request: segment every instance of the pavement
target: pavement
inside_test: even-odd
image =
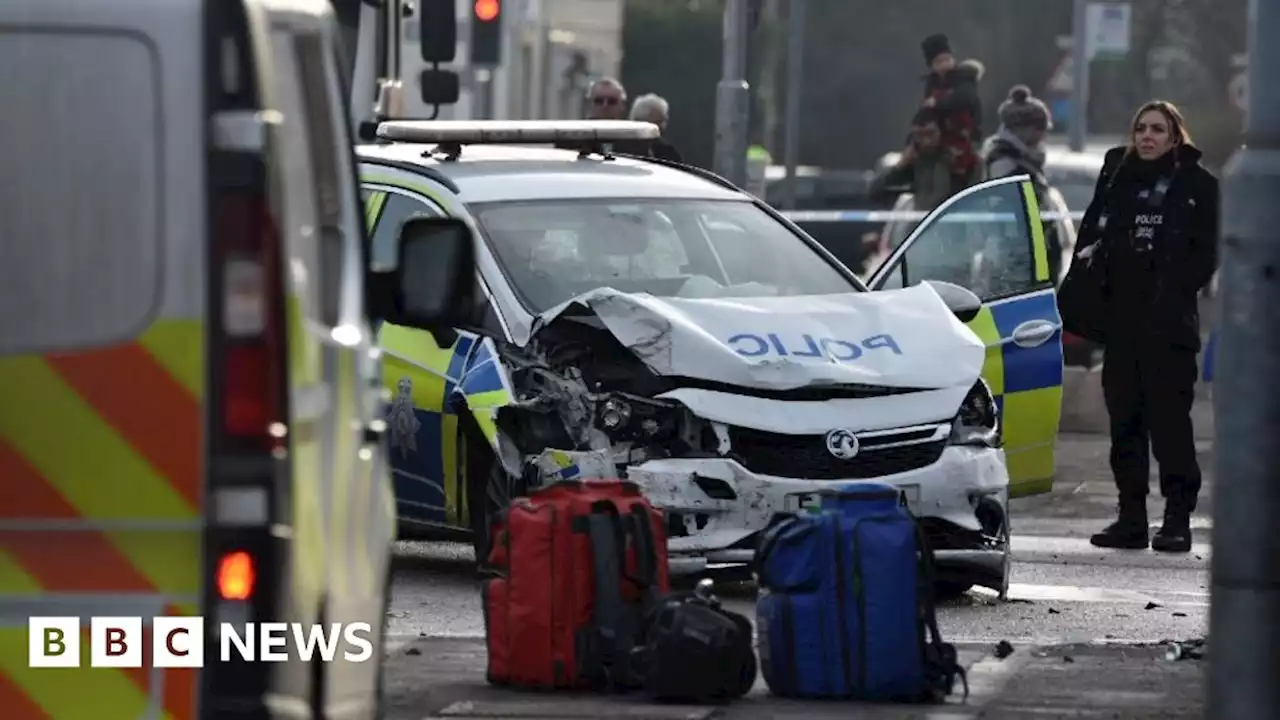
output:
[[[488,686],[484,680],[485,657],[478,587],[468,547],[445,543],[402,543],[397,552],[386,674],[389,720],[431,720],[437,718],[626,718],[630,720],[792,718],[843,718],[957,720],[964,718],[1201,718],[1205,660],[1196,657],[1175,661],[1164,658],[1169,641],[1192,641],[1207,635],[1209,536],[1212,496],[1210,441],[1197,442],[1206,475],[1206,489],[1193,524],[1197,534],[1192,553],[1180,555],[1096,549],[1088,544],[1088,536],[1111,520],[1116,500],[1107,465],[1107,438],[1095,435],[1062,435],[1059,440],[1058,475],[1053,493],[1014,501],[1012,521],[1014,560],[1010,599],[1006,603],[979,589],[938,609],[944,639],[956,644],[969,674],[970,697],[935,706],[884,706],[856,703],[786,701],[770,697],[761,680],[751,695],[727,707],[690,707],[649,704],[643,698],[521,693]],[[718,589],[728,606],[753,617],[754,588],[736,583]],[[1154,525],[1161,515],[1162,501],[1154,494],[1149,505]],[[1012,653],[995,651],[1002,641]]]

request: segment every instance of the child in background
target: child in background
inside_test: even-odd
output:
[[[945,34],[935,34],[926,37],[922,43],[922,49],[929,71],[925,76],[925,88],[923,106],[936,109],[941,117],[943,137],[942,142],[949,154],[952,174],[966,186],[983,179],[983,165],[980,152],[982,141],[981,123],[982,113],[979,91],[979,84],[985,68],[978,60],[957,61]]]

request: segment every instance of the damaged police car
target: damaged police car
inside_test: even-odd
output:
[[[1032,232],[1038,212],[1023,178],[996,180],[961,193],[924,222],[898,255],[920,242],[943,243],[954,253],[974,243],[1030,258],[1026,269],[1010,264],[960,284],[924,257],[892,257],[873,285],[902,288],[874,292],[781,215],[712,174],[690,167],[613,153],[612,144],[633,145],[657,134],[651,124],[619,122],[383,122],[379,143],[358,148],[375,267],[393,267],[395,240],[407,220],[420,216],[461,218],[479,238],[476,308],[453,328],[414,328],[387,319],[378,331],[386,384],[393,397],[388,414],[391,458],[402,538],[468,531],[480,554],[487,548],[487,522],[509,500],[550,477],[626,476],[668,513],[673,570],[749,562],[757,536],[780,514],[799,510],[836,483],[873,479],[897,484],[933,539],[946,593],[978,585],[1007,590],[1009,554],[1007,423],[1001,423],[1003,375],[1029,362],[1062,372],[1056,308],[1022,301],[1042,293],[1018,289],[1018,271],[1035,278],[1044,242]],[[1005,338],[995,305],[1018,305],[1021,319]],[[957,285],[996,288],[993,304]],[[994,343],[961,321],[998,327]],[[580,143],[581,152],[532,145]]]

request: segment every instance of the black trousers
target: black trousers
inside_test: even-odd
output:
[[[1149,491],[1150,455],[1154,454],[1159,466],[1160,489],[1169,506],[1189,513],[1195,510],[1202,479],[1196,455],[1191,415],[1198,370],[1196,352],[1159,345],[1155,347],[1106,346],[1102,380],[1105,401],[1110,420],[1111,447],[1110,462],[1122,504],[1144,502]]]

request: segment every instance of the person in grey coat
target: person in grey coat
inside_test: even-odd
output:
[[[1046,155],[1043,143],[1047,134],[1053,127],[1052,116],[1046,104],[1032,95],[1030,89],[1024,85],[1017,85],[1010,89],[1007,99],[999,106],[998,113],[1001,124],[997,132],[986,141],[983,152],[988,178],[996,178],[1025,173],[1042,182]]]
[[[1040,207],[1043,211],[1052,206],[1049,200],[1050,185],[1044,173],[1046,158],[1044,139],[1053,126],[1051,113],[1046,103],[1033,96],[1027,85],[1016,85],[1010,89],[1006,100],[997,108],[1001,127],[984,143],[983,154],[987,178],[992,179],[1027,173],[1032,178]],[[1044,225],[1046,242],[1048,246],[1051,277],[1057,278],[1061,267],[1063,243],[1070,238],[1059,238],[1059,223],[1046,221]]]

